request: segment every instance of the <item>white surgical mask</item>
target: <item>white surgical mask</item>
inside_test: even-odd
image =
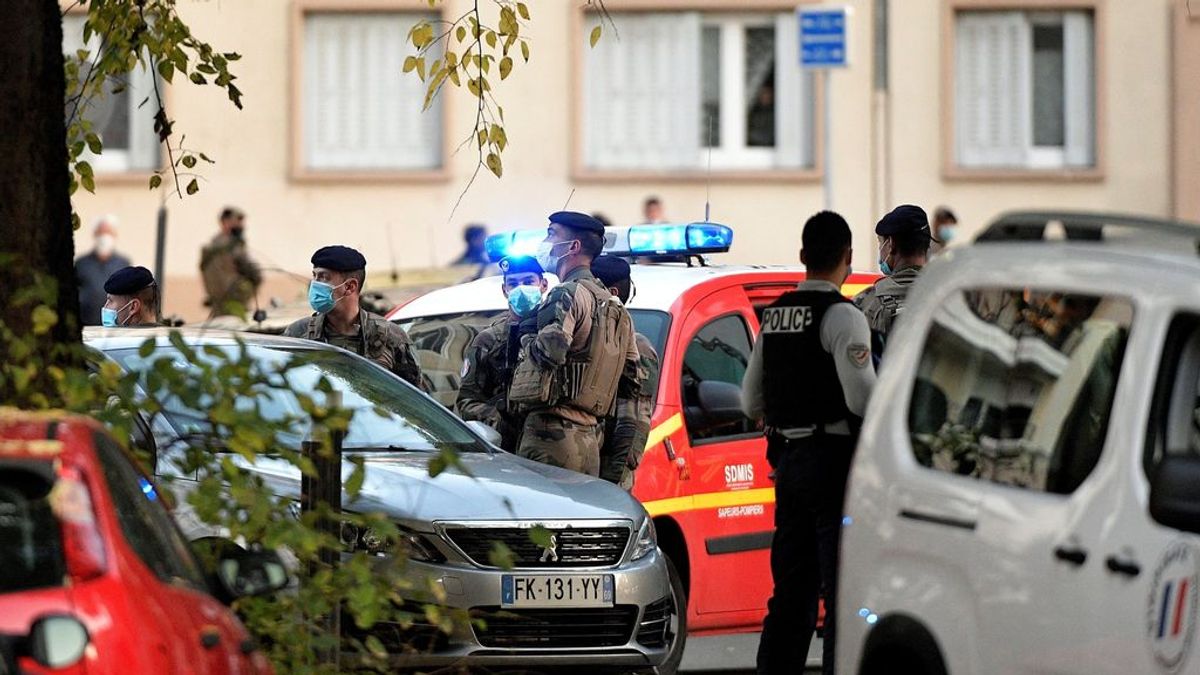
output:
[[[554,247],[563,244],[569,244],[578,240],[573,240],[566,242],[553,242],[545,241],[541,242],[535,255],[536,260],[545,272],[557,273],[557,267],[559,262],[563,256],[553,256]]]
[[[95,236],[95,250],[98,255],[105,257],[110,256],[115,250],[115,235],[104,233]]]

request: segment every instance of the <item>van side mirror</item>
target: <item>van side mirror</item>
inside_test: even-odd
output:
[[[274,550],[247,551],[235,546],[231,546],[222,551],[215,570],[215,576],[225,596],[232,599],[265,595],[281,590],[289,584],[289,576],[283,561]]]
[[[1154,520],[1163,525],[1186,532],[1200,533],[1200,491],[1196,487],[1200,482],[1200,457],[1188,456],[1167,456],[1160,461],[1151,480],[1150,495],[1150,514]]]
[[[713,380],[707,380],[699,383],[697,387],[697,402],[703,419],[699,421],[701,426],[706,429],[711,429],[743,421],[744,417],[741,406],[741,388],[735,384]]]

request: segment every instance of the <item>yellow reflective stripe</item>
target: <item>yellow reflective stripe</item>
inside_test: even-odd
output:
[[[870,288],[873,284],[853,284],[847,283],[842,286],[841,289],[843,295],[849,297],[853,297],[864,290]]]
[[[677,413],[650,431],[646,442],[645,449],[649,450],[683,427],[683,418],[681,413]]]
[[[665,499],[646,502],[643,505],[652,517],[672,513],[696,510],[755,504],[775,503],[775,495],[774,488],[759,488],[759,489],[705,493],[691,496]]]

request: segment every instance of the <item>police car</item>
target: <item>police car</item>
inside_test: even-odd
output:
[[[1003,217],[973,246],[947,253],[926,268],[892,337],[870,405],[851,475],[842,543],[837,670],[842,673],[913,673],[917,675],[1020,673],[1200,673],[1200,657],[1196,653],[1200,577],[1200,225],[1095,214],[1018,213]]]
[[[632,265],[632,280],[636,290],[628,306],[637,331],[646,336],[660,354],[661,368],[657,381],[651,383],[654,399],[651,431],[633,491],[654,518],[661,547],[673,564],[674,581],[688,597],[687,626],[690,634],[759,630],[770,593],[769,549],[773,530],[774,496],[762,430],[741,415],[740,386],[764,307],[805,278],[802,267],[713,266],[704,256],[730,250],[734,230],[714,222],[608,228],[604,252],[636,259],[674,259],[682,262]],[[476,334],[507,309],[497,277],[431,292],[395,310],[388,316],[408,330],[436,398],[448,406],[454,405],[466,349]],[[532,230],[492,236],[487,245],[492,258],[533,252],[546,233]],[[855,274],[849,279],[844,293],[852,295],[875,281],[876,275]]]

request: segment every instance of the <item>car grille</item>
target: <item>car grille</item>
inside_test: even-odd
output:
[[[391,655],[396,655],[439,652],[450,648],[449,637],[438,625],[430,623],[426,618],[424,605],[407,600],[400,609],[411,615],[411,625],[405,625],[384,621],[377,622],[370,629],[359,629],[351,618],[349,612],[343,609],[342,622],[342,629],[345,636],[365,641],[368,636],[373,636],[379,640]],[[447,608],[442,608],[442,612],[453,612]]]
[[[670,620],[672,612],[672,600],[668,597],[652,603],[646,607],[637,634],[637,642],[645,647],[658,648],[666,646],[670,638]]]
[[[542,648],[595,648],[620,646],[630,641],[639,608],[634,605],[620,605],[609,608],[585,609],[502,609],[498,607],[477,607],[472,610],[473,616],[482,619],[482,625],[474,625],[475,635],[484,647],[537,649]]]
[[[630,535],[629,527],[564,528],[550,529],[556,540],[557,561],[531,540],[529,528],[478,527],[450,527],[445,530],[447,536],[476,564],[483,566],[494,566],[489,554],[494,550],[496,543],[504,543],[513,554],[513,566],[528,568],[583,567],[599,567],[616,565],[622,557]]]

